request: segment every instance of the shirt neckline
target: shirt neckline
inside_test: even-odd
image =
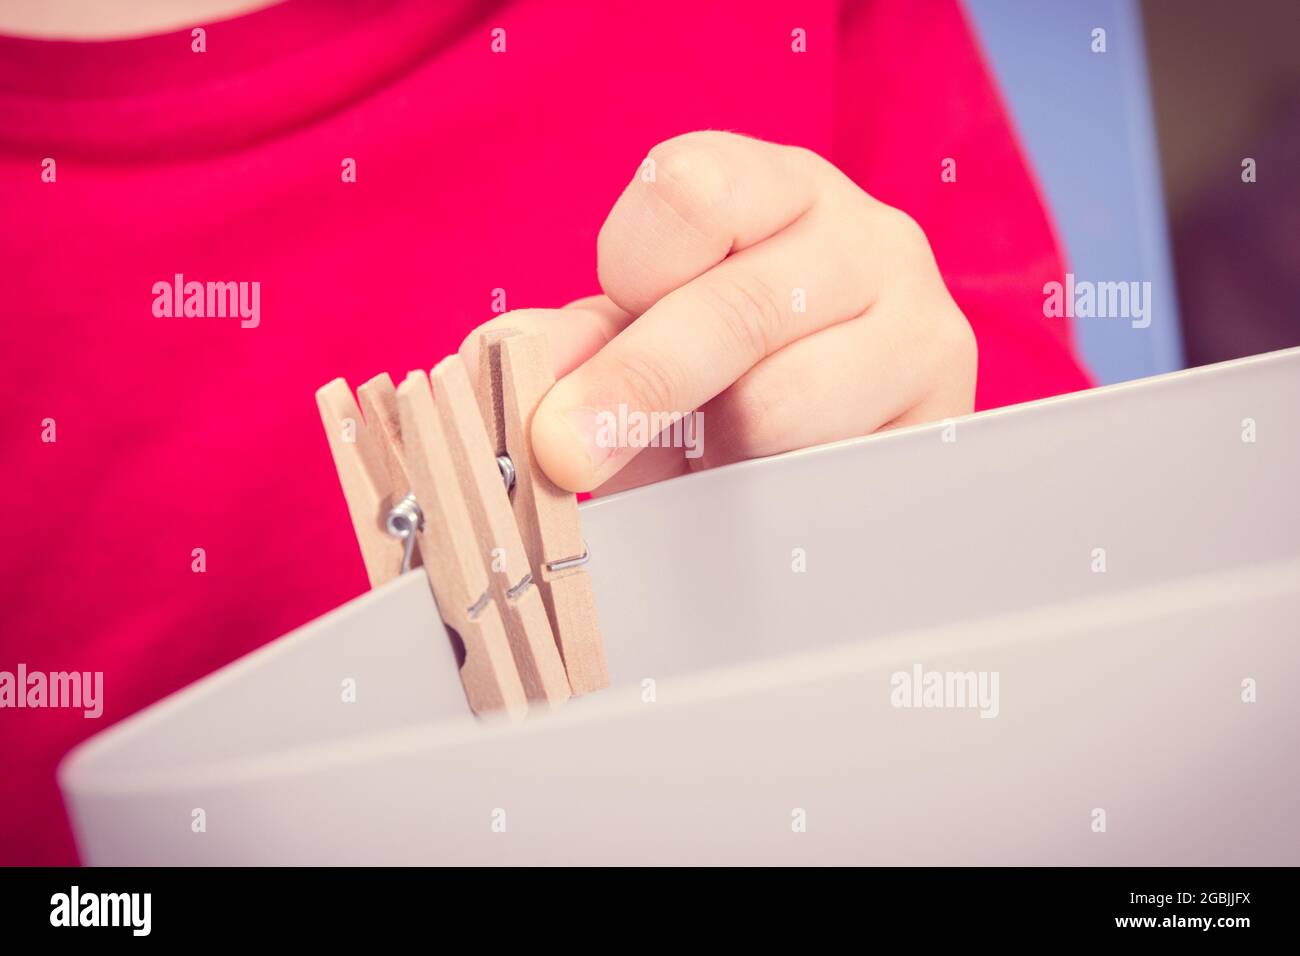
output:
[[[391,82],[457,39],[496,4],[473,0],[372,0],[364,4],[339,0],[287,0],[279,4],[204,25],[206,52],[192,51],[192,27],[149,36],[102,40],[50,40],[0,35],[0,151],[88,156],[106,162],[194,156],[249,146],[327,115]]]

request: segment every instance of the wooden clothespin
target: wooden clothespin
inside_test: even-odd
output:
[[[315,397],[372,589],[401,573],[405,544],[386,530],[386,516],[411,487],[404,465],[395,389],[387,373],[372,378],[358,389],[361,408],[344,379],[337,378],[318,390]]]
[[[468,503],[474,538],[457,538],[467,550],[476,544],[488,573],[493,598],[499,606],[518,671],[529,701],[558,705],[571,696],[568,680],[511,508],[501,470],[479,413],[479,408],[461,357],[452,355],[436,365],[430,374],[436,407],[450,448],[450,455]]]
[[[443,620],[458,634],[466,653],[460,672],[470,706],[478,714],[501,711],[513,716],[522,716],[528,708],[527,697],[480,550],[473,545],[478,539],[452,447],[436,407],[427,374],[414,370],[397,390],[396,399],[412,493],[419,507],[416,532],[426,572]]]
[[[532,451],[530,432],[534,411],[555,381],[545,335],[502,330],[483,334],[480,339],[479,403],[495,455],[504,457],[513,465],[514,477],[511,505],[526,551],[531,572],[542,599],[561,654],[571,690],[576,695],[607,687],[609,679],[590,577],[583,565],[588,557],[575,496],[552,483],[541,470]]]

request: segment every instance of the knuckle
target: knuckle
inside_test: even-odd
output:
[[[612,374],[615,381],[619,382],[623,393],[631,399],[630,404],[641,410],[666,412],[674,410],[675,396],[679,394],[680,377],[663,356],[636,350],[619,356],[613,360]]]
[[[907,262],[921,259],[927,262],[933,262],[933,255],[928,238],[919,223],[907,213],[894,207],[885,206],[885,215],[887,233],[891,244]]]
[[[953,323],[956,341],[952,344],[956,357],[963,367],[974,369],[978,362],[978,343],[973,329],[963,314],[959,310],[955,310],[955,319]]]
[[[759,375],[752,373],[743,377],[723,394],[724,398],[719,407],[722,428],[718,429],[725,438],[723,452],[728,460],[741,460],[765,453],[770,443],[770,435],[782,433],[782,425],[774,417],[781,404],[773,402],[772,390]]]
[[[624,223],[616,223],[612,217],[600,229],[597,239],[597,278],[601,289],[620,307],[635,313],[643,312],[654,300],[654,293],[645,292],[644,287],[648,284],[657,289],[658,283],[653,280],[647,280],[647,275],[652,275],[640,259],[620,252],[628,246],[630,234]]]
[[[859,196],[871,198],[862,188],[833,162],[813,149],[797,145],[781,145],[780,149],[784,163],[790,175],[805,178],[819,185],[821,194],[828,201],[836,203],[852,200],[846,197]]]
[[[694,228],[702,230],[714,219],[717,209],[729,201],[733,189],[727,167],[714,139],[705,133],[691,133],[668,140],[654,147],[649,155],[654,165],[654,180],[648,184],[653,199],[673,216]]]
[[[958,379],[974,378],[978,363],[978,347],[976,337],[972,328],[962,312],[949,297],[949,306],[941,312],[936,326],[934,354],[946,377]]]
[[[819,153],[807,147],[795,144],[791,144],[780,147],[793,163],[806,169],[828,172],[838,172],[837,167]]]
[[[767,282],[753,274],[736,274],[723,279],[702,282],[701,291],[706,309],[721,326],[727,344],[742,350],[742,354],[756,361],[772,352],[780,339],[780,331],[785,319],[784,312],[775,292]]]

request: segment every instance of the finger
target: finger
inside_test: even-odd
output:
[[[797,341],[766,358],[700,410],[704,418],[702,453],[692,466],[705,468],[871,434],[878,430],[969,413],[973,407],[975,378],[974,337],[956,305],[935,301],[943,315],[936,321],[918,321],[914,313],[883,302],[871,315],[833,326]]]
[[[560,309],[523,309],[501,314],[473,330],[462,342],[458,350],[475,385],[479,369],[480,337],[486,332],[504,329],[514,329],[524,333],[546,333],[556,378],[567,375],[596,353],[632,320],[631,316],[619,308],[606,296],[598,295],[577,300]]]
[[[656,146],[615,204],[600,231],[597,244],[598,275],[603,289],[615,303],[633,314],[641,314],[669,292],[708,270],[727,256],[779,232],[815,205],[831,167],[807,151],[720,132],[696,132],[677,137]]]
[[[666,442],[642,450],[625,468],[592,492],[593,496],[608,495],[702,469],[871,434],[883,430],[968,414],[973,410],[976,366],[975,340],[969,326],[954,304],[937,296],[934,308],[944,313],[935,323],[917,321],[916,316],[882,305],[871,316],[840,323],[795,342],[768,357],[698,411],[703,420],[695,429],[696,445],[689,449],[672,447]]]
[[[682,448],[666,445],[644,448],[622,469],[610,479],[592,490],[592,497],[602,497],[687,474],[691,471],[692,460],[685,455]]]
[[[884,276],[917,271],[913,260],[921,249],[934,269],[924,237],[909,219],[858,193],[851,193],[808,212],[777,235],[730,256],[710,270],[664,297],[549,392],[534,419],[533,435],[542,467],[555,482],[572,490],[589,490],[607,481],[635,456],[640,446],[611,447],[600,438],[601,416],[617,413],[622,406],[644,415],[697,409],[766,357],[800,338],[868,311],[880,294]]]

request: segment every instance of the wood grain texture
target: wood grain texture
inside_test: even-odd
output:
[[[509,330],[484,334],[480,341],[484,370],[480,375],[481,393],[490,388],[490,397],[479,399],[486,418],[490,414],[501,445],[510,455],[516,471],[516,485],[510,502],[574,695],[608,687],[609,678],[590,577],[582,566],[552,572],[546,565],[577,557],[585,551],[576,496],[549,481],[537,463],[531,444],[531,423],[537,407],[555,381],[545,334],[523,334]]]
[[[395,393],[410,483],[425,519],[418,538],[426,572],[442,618],[459,636],[466,652],[460,675],[472,710],[478,713],[501,711],[517,717],[527,712],[528,699],[501,613],[495,600],[481,600],[490,590],[489,576],[475,543],[478,539],[452,449],[442,425],[426,373],[411,372]]]
[[[452,355],[438,364],[431,373],[435,403],[454,467],[460,479],[474,529],[474,537],[464,538],[467,553],[477,541],[477,553],[487,571],[494,599],[500,609],[522,683],[530,700],[556,706],[571,696],[568,679],[551,627],[549,617],[536,585],[522,585],[533,572],[496,462],[496,457],[462,359]]]
[[[408,485],[402,465],[391,449],[395,427],[395,392],[387,374],[375,378],[362,387],[362,401],[368,409],[364,416],[345,379],[337,378],[316,391],[316,401],[371,587],[375,587],[394,578],[400,573],[403,551],[403,543],[387,533],[384,523],[389,509],[406,493]]]
[[[500,329],[482,333],[479,338],[479,364],[476,393],[482,417],[494,452],[498,455],[508,454],[507,438],[502,397],[502,384],[501,351],[498,345],[503,338],[520,335],[516,329]]]

